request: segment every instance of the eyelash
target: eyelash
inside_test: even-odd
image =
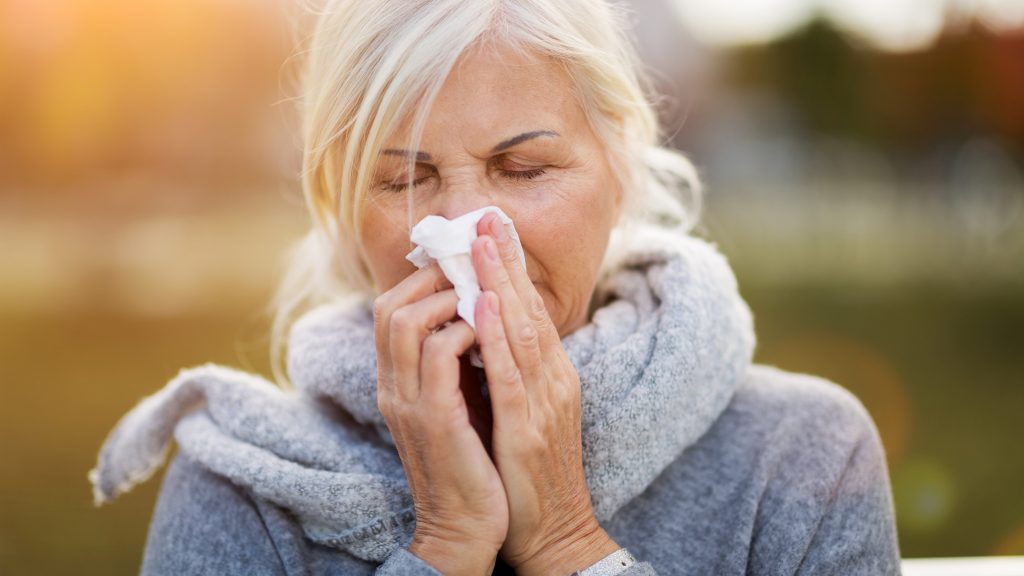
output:
[[[538,177],[542,175],[546,172],[544,168],[536,168],[529,170],[499,170],[505,177],[514,180],[530,180]],[[407,184],[397,184],[383,183],[382,186],[385,190],[399,192],[409,188],[418,186],[433,176],[431,175],[414,180],[411,185]]]

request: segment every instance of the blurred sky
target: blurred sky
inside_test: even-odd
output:
[[[997,32],[1011,31],[1024,25],[1024,3],[1019,0],[714,0],[673,0],[688,29],[700,39],[715,45],[731,45],[766,42],[775,40],[817,16],[826,17],[840,28],[880,49],[899,51],[921,49],[934,42],[946,25],[958,25],[974,18]]]

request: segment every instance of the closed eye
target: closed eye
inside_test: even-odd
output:
[[[500,170],[500,171],[504,177],[514,180],[529,180],[543,175],[545,172],[545,168],[536,168],[529,170]]]
[[[382,183],[381,187],[387,191],[398,192],[417,187],[431,178],[434,175],[428,175],[415,179],[411,184],[407,183]]]
[[[499,170],[499,173],[505,178],[512,180],[530,180],[538,177],[546,173],[545,168],[535,168],[528,170]],[[425,183],[435,175],[433,174],[428,174],[412,181],[412,183],[381,183],[382,188],[388,191],[399,192],[420,186]]]

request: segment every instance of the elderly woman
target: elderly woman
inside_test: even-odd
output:
[[[681,194],[698,190],[686,159],[657,145],[657,129],[619,19],[602,0],[336,0],[322,10],[308,56],[303,96],[305,136],[303,187],[315,226],[295,252],[277,299],[276,344],[288,333],[288,377],[280,388],[254,375],[211,364],[186,370],[127,414],[109,436],[90,475],[97,503],[106,502],[154,472],[165,457],[172,432],[180,448],[167,471],[148,535],[142,570],[146,574],[845,574],[890,574],[899,572],[892,503],[882,446],[872,421],[854,397],[829,381],[751,364],[755,340],[750,315],[724,258],[713,245],[688,235],[696,210],[680,202]],[[473,226],[470,259],[482,292],[467,318],[458,314],[459,297],[437,263],[417,268],[408,261],[411,225],[429,214],[451,219],[490,206]]]

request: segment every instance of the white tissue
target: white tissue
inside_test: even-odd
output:
[[[474,309],[481,293],[481,288],[471,258],[471,245],[476,236],[477,223],[489,212],[495,212],[504,224],[509,235],[516,245],[525,269],[525,256],[517,233],[511,220],[498,206],[487,206],[450,220],[436,214],[425,217],[412,228],[409,239],[418,246],[405,257],[420,269],[435,260],[445,275],[453,285],[458,298],[457,313],[475,330]]]

